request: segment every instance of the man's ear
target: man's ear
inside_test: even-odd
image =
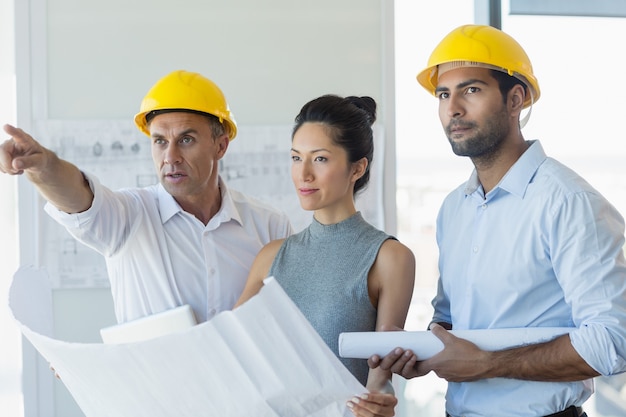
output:
[[[520,113],[522,111],[526,93],[525,87],[519,84],[515,84],[509,92],[509,103],[511,107],[511,110]]]
[[[228,134],[224,134],[219,137],[215,139],[217,146],[217,159],[221,159],[225,154],[229,145],[230,141]]]

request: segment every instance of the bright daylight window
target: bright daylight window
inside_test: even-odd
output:
[[[508,16],[508,2],[502,1],[502,28],[519,41],[529,55],[542,90],[541,100],[534,106],[528,125],[522,130],[526,140],[539,139],[547,153],[575,170],[604,195],[622,214],[626,214],[626,170],[623,165],[626,155],[624,136],[619,128],[625,105],[620,101],[626,94],[626,86],[610,73],[622,71],[626,64],[626,56],[615,49],[615,41],[626,38],[626,19],[543,16]],[[437,249],[435,239],[435,218],[443,198],[453,189],[468,178],[473,167],[468,159],[455,156],[450,149],[438,119],[436,100],[422,89],[415,79],[416,73],[425,67],[429,54],[439,41],[454,28],[474,21],[474,2],[459,0],[440,2],[416,2],[412,0],[396,0],[396,75],[397,119],[396,130],[397,166],[397,209],[399,238],[414,251],[417,261],[416,286],[407,324],[408,330],[424,330],[432,315],[431,299],[434,294],[437,276]],[[445,382],[430,374],[405,383],[404,399],[397,415],[441,416],[444,409]],[[596,393],[585,405],[589,414],[598,417],[626,416],[626,375],[614,377],[596,379]]]
[[[9,311],[8,302],[9,285],[18,266],[17,243],[17,230],[15,208],[16,204],[15,199],[16,179],[0,173],[0,226],[2,237],[0,245],[0,335],[2,335],[0,345],[2,352],[0,356],[0,408],[9,415],[17,417],[21,415],[21,354],[20,333]],[[0,91],[13,91],[12,83],[13,78],[0,73]],[[10,107],[11,103],[4,103],[5,99],[10,100],[13,95],[8,93],[4,98],[0,96],[0,114],[4,117],[11,114]],[[11,120],[4,120],[1,122],[11,122]]]
[[[8,291],[12,276],[17,268],[17,229],[15,211],[15,194],[16,182],[14,178],[0,173],[0,229],[2,236],[0,243],[0,347],[1,353],[0,358],[0,415],[20,417],[22,413],[21,372],[21,340],[20,333],[10,314],[8,304]],[[0,124],[14,122],[15,107],[14,98],[13,39],[13,0],[0,0],[0,56],[4,57],[0,61]],[[1,130],[0,142],[4,142],[6,134]]]

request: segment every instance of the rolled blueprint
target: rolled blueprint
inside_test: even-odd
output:
[[[424,360],[433,356],[443,349],[443,343],[429,331],[398,331],[396,332],[357,332],[341,333],[339,337],[339,356],[346,358],[358,358],[365,359],[375,354],[382,357],[391,352],[394,348],[399,347],[412,350],[417,356],[419,360]],[[458,337],[471,341],[483,350],[491,351],[549,341],[559,336],[570,332],[575,328],[557,327],[540,327],[536,328],[517,328],[470,330],[452,330],[451,333]]]

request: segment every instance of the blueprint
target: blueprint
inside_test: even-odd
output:
[[[52,294],[45,270],[22,267],[15,275],[10,292],[10,308],[23,334],[49,363],[87,417],[133,416],[140,417],[256,416],[261,417],[348,417],[353,415],[345,405],[348,400],[367,391],[342,364],[275,280],[267,277],[260,292],[238,308],[220,313],[211,320],[189,328],[140,342],[113,344],[68,342],[54,337],[52,326]]]

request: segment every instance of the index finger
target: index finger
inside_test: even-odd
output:
[[[17,128],[9,124],[4,124],[3,129],[6,133],[12,136],[13,136]]]
[[[34,141],[34,139],[20,128],[18,128],[9,124],[5,124],[3,127],[4,131],[11,136],[13,140],[17,143],[22,143],[25,141]]]
[[[12,162],[12,153],[13,155],[15,145],[13,140],[9,139],[4,142],[0,143],[0,173],[17,174],[21,173],[13,169]]]
[[[36,154],[41,147],[32,137],[21,129],[13,126],[9,124],[5,124],[2,129],[12,137],[0,144],[0,172],[6,173],[12,175],[21,175],[29,164],[23,159],[31,154]]]

